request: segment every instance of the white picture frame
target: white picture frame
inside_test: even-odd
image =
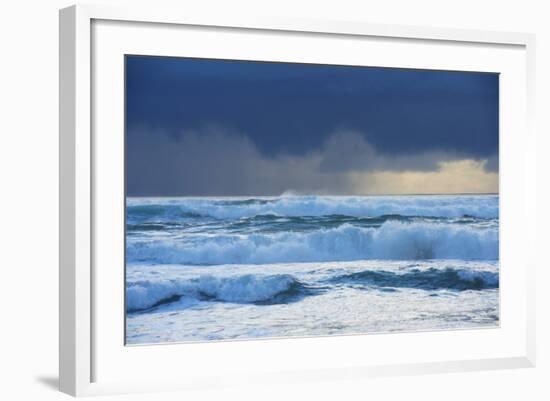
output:
[[[60,364],[60,390],[74,396],[126,392],[200,388],[244,384],[251,381],[272,383],[409,374],[528,367],[535,365],[535,252],[528,252],[535,242],[535,134],[532,127],[535,37],[530,34],[368,24],[364,22],[301,20],[289,18],[233,18],[217,15],[199,15],[180,10],[166,10],[154,8],[114,8],[107,6],[79,5],[60,10]],[[92,78],[111,65],[106,58],[125,53],[125,37],[139,37],[141,30],[148,30],[136,46],[128,45],[134,50],[167,55],[177,47],[167,42],[156,52],[154,47],[159,40],[180,31],[184,34],[187,26],[213,37],[236,35],[262,35],[263,40],[278,40],[279,34],[294,40],[296,53],[311,38],[320,37],[344,41],[383,40],[387,46],[401,41],[428,56],[437,46],[441,63],[410,61],[409,67],[473,69],[483,64],[455,65],[450,54],[473,51],[490,71],[506,74],[504,82],[518,94],[517,98],[501,100],[501,133],[506,138],[501,147],[501,184],[503,201],[501,243],[518,243],[515,250],[501,249],[501,260],[517,261],[520,254],[525,256],[517,272],[511,271],[502,279],[502,311],[509,316],[498,329],[432,333],[389,334],[200,344],[181,344],[134,348],[128,353],[120,336],[109,333],[120,333],[121,327],[111,327],[118,315],[123,323],[116,294],[122,284],[106,285],[112,276],[94,271],[106,256],[117,262],[116,250],[97,255],[97,243],[111,236],[105,229],[104,220],[114,216],[118,222],[122,203],[106,212],[104,194],[119,185],[121,156],[116,145],[94,138],[94,130],[102,129],[102,108],[113,106],[93,98],[106,92],[93,86],[103,79],[111,85],[114,105],[119,108],[122,89],[120,69],[111,77]],[[181,374],[167,375],[160,368],[144,371],[145,367],[168,361],[176,354],[205,359],[205,366],[184,366]],[[389,343],[399,352],[398,343],[417,346],[433,344],[433,355],[423,359],[412,353],[393,356],[382,348]],[[337,351],[348,345],[383,349],[367,359],[360,351],[339,360]],[[286,355],[290,353],[304,356],[286,369],[284,358],[274,358],[267,367],[255,358],[267,355]],[[105,167],[100,166],[99,159],[113,159],[113,180],[105,184]],[[435,356],[438,348],[452,343],[461,342],[454,354]],[[318,349],[330,350],[322,361],[313,357]],[[110,127],[121,128],[121,115],[109,121]],[[379,58],[380,66],[403,61]],[[93,296],[98,290],[105,299],[100,302]],[[220,354],[225,359],[242,362],[222,363]],[[300,363],[306,356],[312,357],[309,363]],[[262,46],[251,43],[250,51]],[[104,306],[113,304],[111,314]],[[473,345],[479,337],[479,348]],[[455,46],[447,52],[446,46]]]

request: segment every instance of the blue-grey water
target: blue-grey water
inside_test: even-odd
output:
[[[252,338],[468,328],[498,325],[499,274],[498,269],[499,242],[498,195],[387,196],[353,197],[303,196],[265,198],[127,198],[126,296],[127,316],[127,340],[129,344]]]

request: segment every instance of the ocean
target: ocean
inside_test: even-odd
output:
[[[126,343],[133,344],[328,335],[499,327],[499,200],[498,195],[414,195],[408,196],[303,196],[204,198],[126,198]]]

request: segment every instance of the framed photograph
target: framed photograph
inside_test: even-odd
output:
[[[73,395],[202,388],[266,382],[272,383],[533,366],[535,362],[534,301],[535,138],[531,127],[534,37],[528,34],[374,25],[368,23],[261,18],[237,20],[220,16],[141,9],[115,9],[102,6],[74,6],[60,11],[60,390]]]

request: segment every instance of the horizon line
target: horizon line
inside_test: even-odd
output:
[[[269,195],[131,195],[125,194],[125,198],[225,198],[267,198],[300,197],[310,196],[329,197],[349,197],[388,196],[439,196],[443,195],[452,196],[490,195],[499,195],[499,192],[465,192],[461,193],[398,193],[376,194],[357,194],[339,195],[317,194],[312,193],[310,194],[291,194]]]

